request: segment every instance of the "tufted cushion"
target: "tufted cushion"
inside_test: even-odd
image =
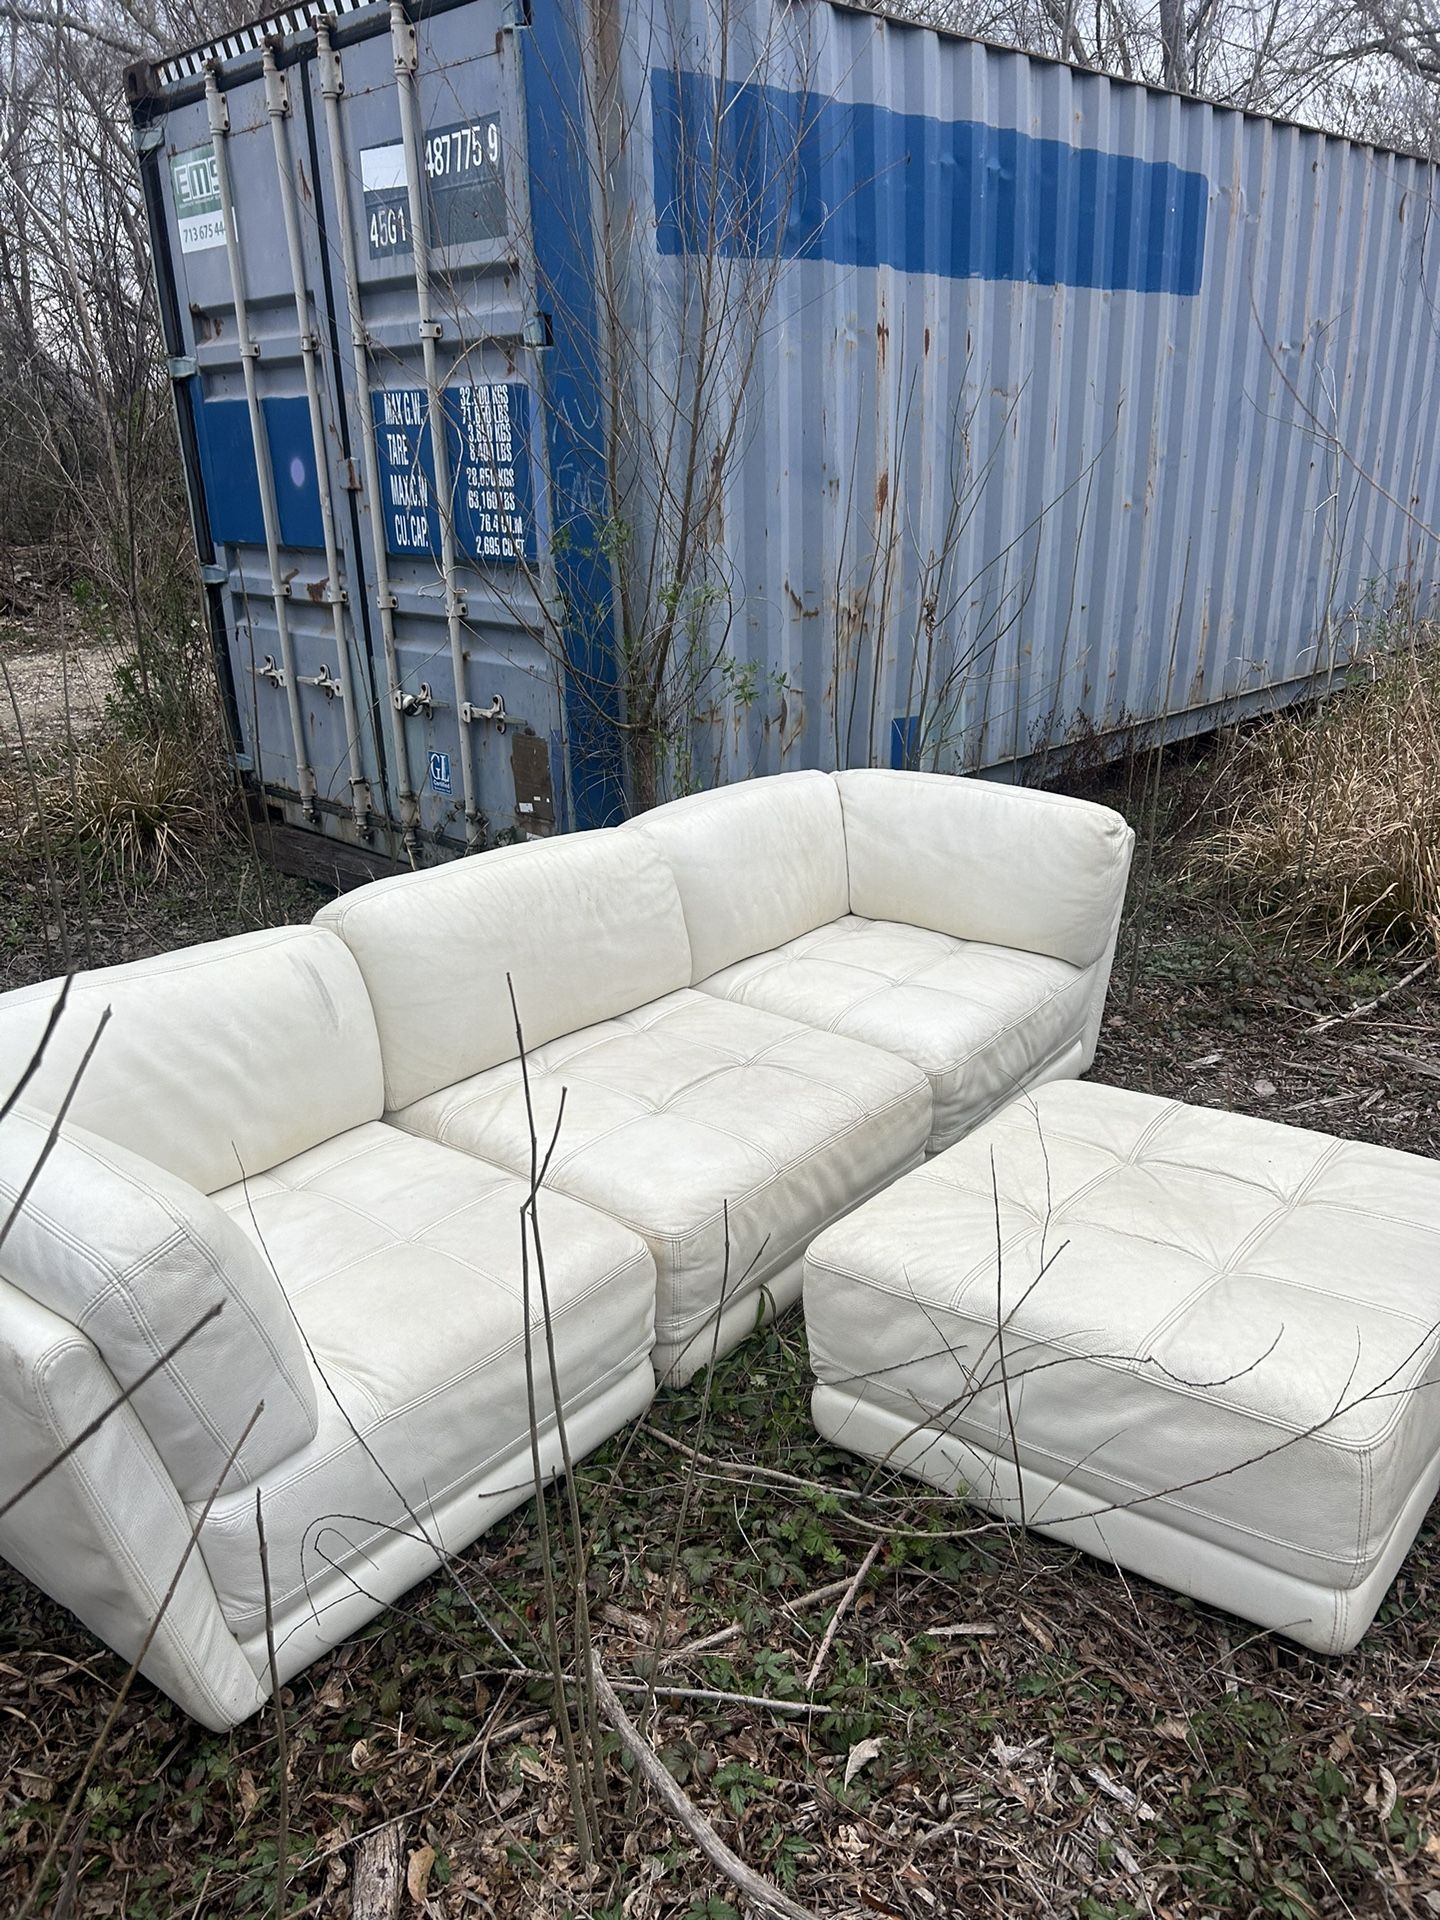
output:
[[[66,1123],[0,1245],[0,1275],[86,1336],[121,1387],[130,1387],[217,1303],[223,1310],[134,1395],[133,1408],[182,1494],[202,1499],[211,1493],[257,1405],[264,1406],[224,1484],[245,1485],[266,1466],[307,1442],[315,1431],[316,1404],[309,1366],[280,1286],[259,1252],[211,1200],[173,1175],[105,1139]],[[52,1126],[42,1117],[16,1108],[0,1124],[0,1220],[6,1220],[45,1150]]]
[[[383,1111],[379,1048],[373,1017],[357,967],[335,935],[312,927],[285,927],[253,933],[74,976],[67,1004],[24,1099],[44,1112],[58,1111],[107,1007],[111,1015],[68,1110],[71,1118],[207,1192],[232,1182],[242,1169],[251,1174]],[[63,983],[57,980],[0,996],[0,1097],[16,1084],[37,1048]]]
[[[669,862],[683,903],[696,981],[751,955],[779,945],[847,912],[849,904],[844,835],[835,781],[823,773],[801,772],[756,779],[679,799],[636,818],[624,830],[642,836]]]
[[[414,1519],[450,1503],[450,1519],[437,1536],[458,1552],[494,1517],[478,1497],[488,1478],[516,1504],[530,1486],[520,1214],[529,1183],[465,1155],[373,1122],[215,1196],[235,1228],[265,1249],[292,1303],[320,1376],[318,1428],[312,1441],[263,1476],[261,1485],[274,1604],[286,1671],[291,1635],[312,1630],[316,1614],[341,1637],[344,1608],[359,1588],[390,1598],[428,1570],[413,1560]],[[541,1199],[541,1228],[562,1401],[572,1419],[620,1388],[627,1398],[590,1446],[637,1411],[654,1389],[648,1361],[653,1334],[654,1272],[643,1241],[622,1226],[555,1193]],[[226,1617],[239,1639],[263,1659],[263,1598],[251,1490],[214,1506],[200,1541]],[[538,1416],[547,1431],[554,1418],[533,1239],[528,1274]]]
[[[512,977],[528,1047],[624,1012],[690,981],[691,957],[680,900],[669,868],[641,837],[611,829],[499,849],[361,888],[322,908],[316,920],[339,934],[356,957],[372,1001],[383,1050],[387,1107],[403,1107],[455,1081],[512,1059],[518,1053],[506,976]]]
[[[910,1064],[862,1045],[691,991],[680,991],[622,1017],[536,1048],[528,1063],[541,1151],[548,1149],[564,1089],[564,1115],[546,1184],[604,1210],[646,1237],[659,1269],[656,1370],[680,1377],[710,1357],[715,1317],[724,1304],[740,1304],[795,1259],[817,1229],[919,1158],[929,1127],[929,1090],[924,1076]],[[529,1168],[531,1147],[518,1062],[458,1083],[391,1116],[396,1123],[520,1172]],[[720,1350],[746,1330],[731,1320]]]
[[[971,1450],[963,1476],[987,1499],[975,1462],[986,1457],[1008,1487],[1014,1451],[1030,1485],[1026,1518],[1145,1571],[1193,1567],[1192,1589],[1322,1647],[1352,1644],[1367,1623],[1440,1478],[1440,1164],[1258,1120],[1088,1084],[1055,1083],[1020,1101],[816,1241],[806,1266],[806,1311],[822,1429],[868,1453],[906,1446],[915,1469],[945,1483],[948,1436]],[[1173,1545],[1128,1554],[1115,1544],[1137,1521],[1191,1541],[1188,1563]],[[1354,1608],[1326,1597],[1365,1588]]]
[[[846,915],[776,949],[731,966],[698,984],[705,991],[883,1048],[917,1064],[931,1081],[934,1112],[928,1150],[942,1151],[1023,1086],[1083,1070],[1085,1027],[1097,989],[1097,967],[1079,969],[1042,955],[971,942],[919,927]]]
[[[1101,959],[1110,943],[1122,903],[1134,836],[1122,818],[1109,809],[1069,797],[982,780],[885,770],[854,770],[835,775],[844,820],[851,912],[864,918],[905,922],[968,940],[1041,954],[1083,969]]]

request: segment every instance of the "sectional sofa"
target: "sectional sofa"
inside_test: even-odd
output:
[[[160,1614],[142,1669],[200,1721],[219,1729],[255,1711],[270,1690],[267,1617],[282,1681],[343,1638],[533,1490],[532,1413],[542,1476],[561,1461],[544,1320],[571,1454],[581,1456],[799,1295],[805,1248],[823,1228],[974,1127],[1022,1088],[1084,1072],[1095,1050],[1131,852],[1129,828],[1106,808],[986,782],[874,770],[784,775],[671,803],[620,828],[518,845],[359,889],[322,909],[312,927],[274,929],[93,973],[0,999],[0,1459],[0,1502],[59,1457],[62,1462],[0,1518],[0,1552],[129,1658]]]

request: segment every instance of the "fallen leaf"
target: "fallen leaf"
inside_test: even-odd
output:
[[[1100,1765],[1093,1765],[1086,1769],[1086,1775],[1101,1792],[1136,1815],[1142,1821],[1152,1820],[1156,1817],[1155,1810],[1140,1799],[1130,1788],[1114,1780]]]
[[[1054,1652],[1055,1641],[1047,1629],[1022,1609],[1020,1613],[1021,1621],[1046,1654]]]
[[[849,1750],[844,1775],[844,1783],[847,1787],[859,1772],[868,1764],[879,1756],[882,1750],[882,1743],[879,1739],[871,1737],[860,1741]]]
[[[434,1848],[427,1844],[410,1854],[406,1875],[406,1886],[411,1899],[416,1905],[423,1904],[427,1893],[429,1880],[436,1856]]]
[[[1382,1787],[1382,1792],[1377,1814],[1382,1825],[1388,1822],[1398,1800],[1398,1788],[1395,1778],[1389,1769],[1381,1764],[1379,1771]]]
[[[1263,1077],[1256,1080],[1253,1084],[1253,1090],[1257,1097],[1264,1098],[1272,1098],[1276,1093],[1277,1089],[1274,1083],[1268,1079]]]
[[[1033,1761],[1047,1743],[1043,1738],[1037,1738],[1021,1746],[1012,1746],[996,1735],[992,1745],[992,1755],[1002,1769],[1013,1769],[1023,1762]]]
[[[259,1793],[252,1773],[247,1769],[242,1769],[237,1780],[237,1793],[241,1810],[241,1824],[248,1822],[259,1800]]]
[[[55,1792],[55,1782],[50,1776],[23,1768],[16,1768],[16,1777],[26,1798],[38,1802],[47,1802],[53,1799]]]

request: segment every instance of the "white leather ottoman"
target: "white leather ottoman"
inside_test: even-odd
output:
[[[830,1440],[1324,1652],[1347,1651],[1366,1631],[1440,1484],[1440,1162],[1084,1082],[1042,1086],[816,1238],[807,1254],[804,1287],[817,1427]]]

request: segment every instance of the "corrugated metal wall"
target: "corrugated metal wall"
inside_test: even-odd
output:
[[[817,0],[337,1],[333,41],[315,0],[288,13],[132,77],[140,149],[218,652],[236,684],[237,742],[266,798],[289,820],[393,856],[432,858],[509,835],[606,822],[624,809],[615,713],[637,724],[656,647],[670,663],[652,721],[663,791],[792,767],[875,763],[998,769],[1136,722],[1188,732],[1316,685],[1399,593],[1430,603],[1440,542],[1434,167]],[[494,422],[505,434],[456,435],[448,536],[427,420]],[[238,232],[186,194],[223,162],[232,176]],[[262,528],[261,469],[281,479],[274,540]],[[295,248],[272,214],[290,172]],[[338,533],[328,555],[319,480],[327,474]],[[264,354],[246,355],[239,328],[247,299]],[[523,539],[478,524],[515,509]]]
[[[702,740],[700,778],[857,761],[992,768],[1085,733],[1165,717],[1182,732],[1313,683],[1356,639],[1357,623],[1407,585],[1430,594],[1440,519],[1440,439],[1436,419],[1436,171],[1425,163],[811,0],[736,14],[703,6],[674,21],[661,59],[648,21],[623,29],[643,137],[630,142],[622,189],[659,235],[642,293],[649,364],[667,343],[674,386],[685,382],[684,333],[706,231],[756,264],[751,320],[737,302],[736,355],[753,356],[738,450],[726,487],[711,641],[731,650],[722,728]],[[776,250],[787,264],[770,280],[759,269]]]

